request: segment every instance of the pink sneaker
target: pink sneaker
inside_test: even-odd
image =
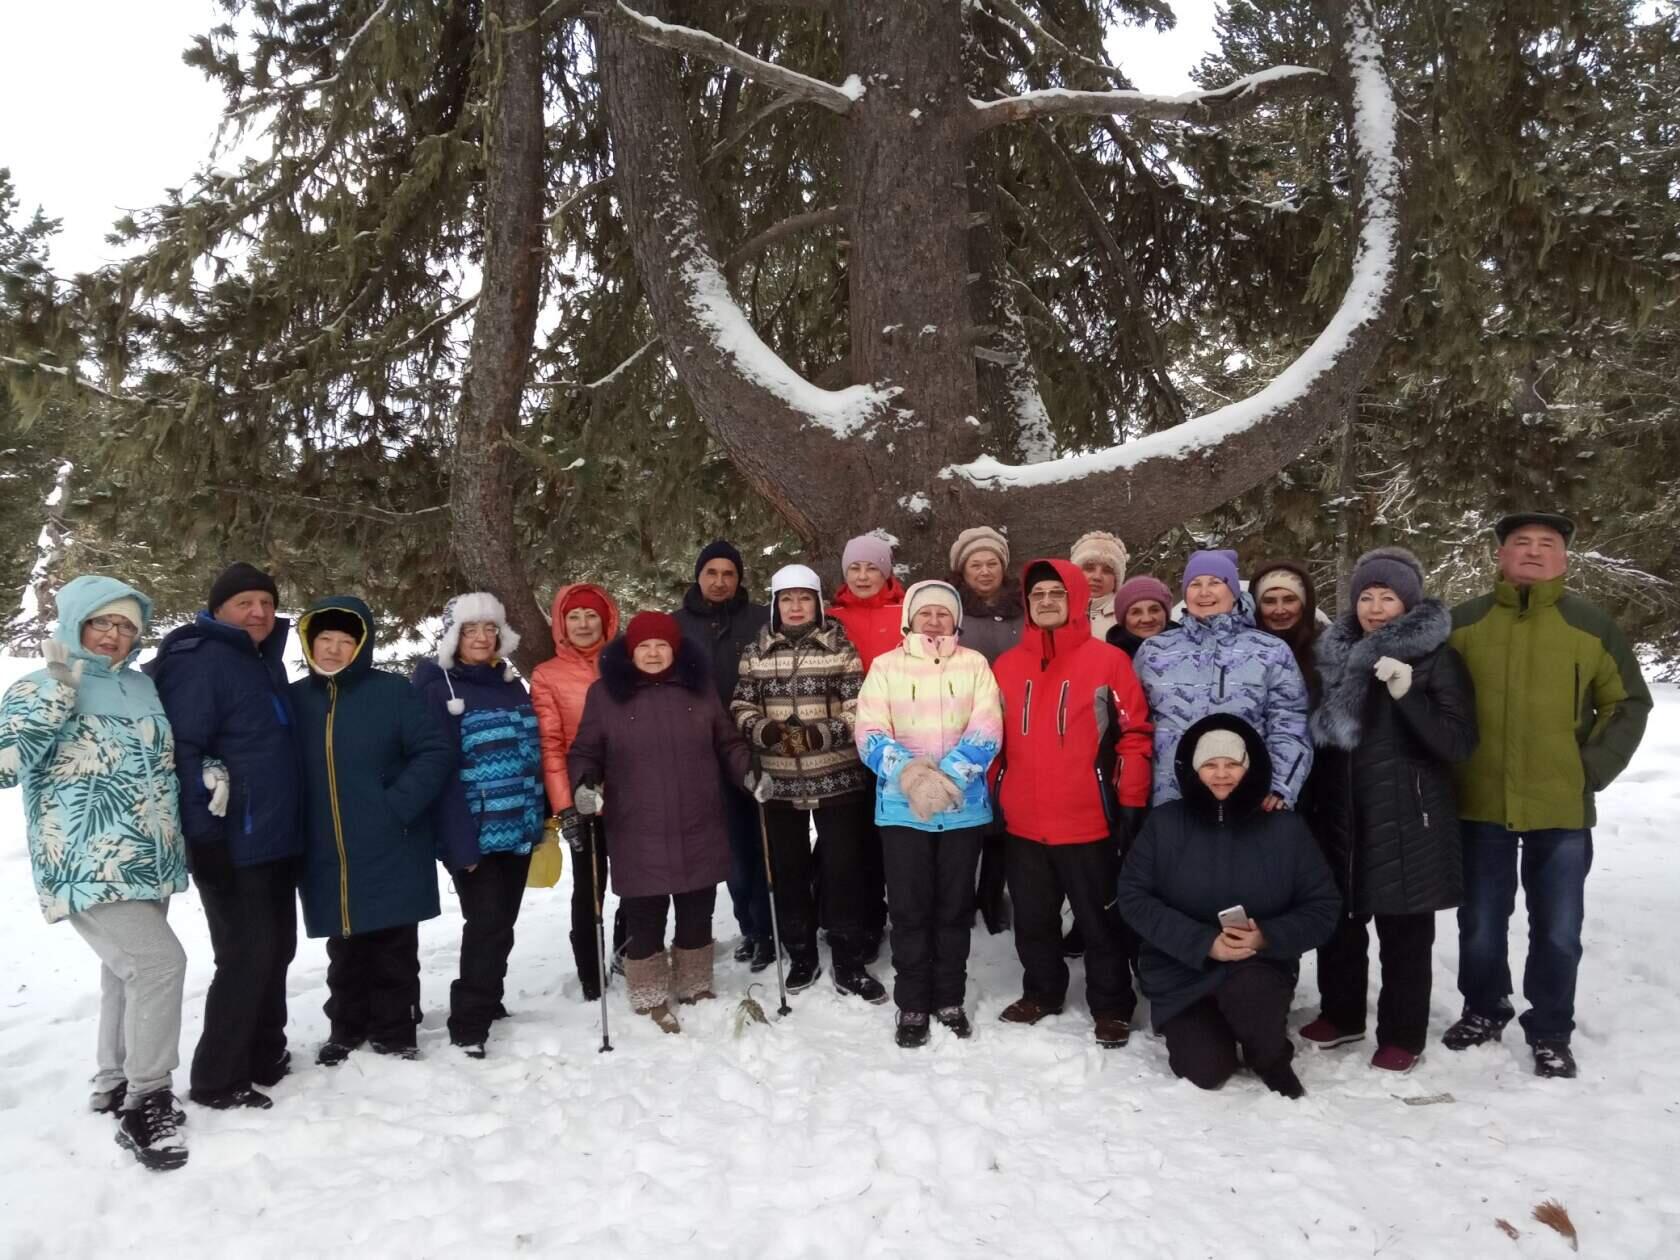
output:
[[[1394,1046],[1380,1046],[1372,1058],[1370,1065],[1374,1068],[1399,1074],[1409,1073],[1419,1061],[1422,1056]]]
[[[1365,1036],[1364,1031],[1348,1032],[1339,1029],[1325,1018],[1319,1017],[1301,1028],[1299,1035],[1305,1040],[1320,1050],[1325,1050],[1363,1040]]]

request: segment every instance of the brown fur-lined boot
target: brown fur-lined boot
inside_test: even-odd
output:
[[[625,959],[625,972],[630,1005],[636,1013],[648,1015],[665,1033],[680,1033],[680,1026],[670,1005],[671,957],[666,950],[644,959]]]
[[[704,946],[691,949],[673,949],[675,992],[679,1003],[685,1005],[716,998],[713,986],[714,962],[714,945],[710,942]]]

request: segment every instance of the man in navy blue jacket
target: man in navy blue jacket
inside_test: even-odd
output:
[[[204,612],[166,637],[149,667],[173,729],[189,864],[207,916],[215,960],[201,1037],[192,1061],[189,1098],[213,1108],[272,1106],[271,1100],[252,1085],[272,1085],[287,1073],[290,1057],[286,1044],[286,972],[295,953],[297,861],[302,855],[300,755],[283,657],[289,622],[276,616],[277,587],[271,576],[245,563],[234,563],[215,580]]]

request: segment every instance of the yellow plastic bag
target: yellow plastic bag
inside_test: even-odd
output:
[[[564,870],[564,848],[560,842],[559,818],[550,816],[545,825],[542,841],[533,848],[526,884],[529,888],[553,888],[558,882]]]

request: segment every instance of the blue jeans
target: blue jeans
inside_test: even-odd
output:
[[[771,931],[768,885],[764,865],[763,849],[756,802],[734,784],[725,782],[722,787],[731,853],[731,864],[726,883],[741,935],[748,937],[770,939]]]
[[[1541,829],[1518,834],[1499,825],[1465,820],[1462,825],[1465,895],[1458,912],[1460,935],[1459,987],[1467,1012],[1505,1023],[1515,1013],[1509,998],[1513,990],[1508,958],[1508,926],[1520,875],[1530,922],[1529,943],[1523,978],[1523,994],[1530,1007],[1519,1019],[1528,1042],[1569,1041],[1574,1026],[1573,1013],[1584,916],[1584,884],[1593,859],[1590,829]]]

